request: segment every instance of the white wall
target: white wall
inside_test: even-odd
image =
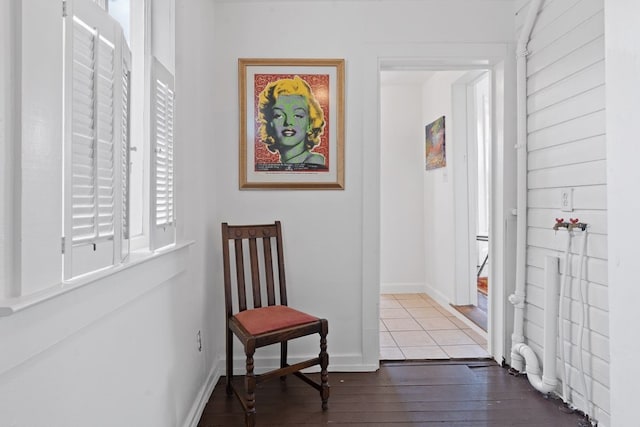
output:
[[[423,182],[424,160],[424,130],[422,119],[421,83],[384,83],[384,76],[380,91],[380,130],[381,164],[380,178],[381,182],[381,234],[380,238],[381,246],[380,277],[382,293],[425,292],[424,200]]]
[[[582,306],[579,302],[578,264],[582,234],[577,232],[571,248],[570,275],[567,292],[571,297],[570,305],[566,305],[566,316],[570,321],[564,323],[568,351],[570,399],[578,408],[588,413],[604,425],[609,425],[609,292],[607,274],[607,201],[605,113],[604,30],[603,0],[583,0],[571,2],[546,0],[538,16],[528,48],[527,72],[528,140],[528,233],[526,290],[527,298],[525,330],[529,345],[540,355],[543,341],[543,261],[545,255],[553,254],[563,258],[566,231],[556,233],[552,229],[556,218],[578,218],[589,225],[586,265],[586,295],[589,315],[583,351],[577,347]],[[584,355],[584,364],[595,410],[591,411],[585,401],[578,367],[580,354]],[[573,189],[573,212],[560,211],[560,192],[562,188]],[[518,13],[517,26],[521,25],[525,13]],[[564,270],[564,259],[559,269]]]
[[[637,194],[637,186],[640,181],[640,169],[637,162],[640,106],[640,49],[637,42],[640,37],[640,31],[635,19],[640,13],[640,3],[631,1],[619,0],[606,0],[605,5],[606,102],[608,207],[608,245],[610,262],[608,266],[610,321],[610,336],[611,426],[634,425],[637,421],[637,383],[640,378],[640,366],[637,362],[637,356],[640,352],[640,343],[635,337],[635,327],[638,323],[637,303],[640,299],[640,289],[637,285],[637,279],[640,275],[640,264],[638,260],[638,240],[640,236],[636,225],[640,204]]]
[[[214,57],[200,55],[211,45],[213,5],[207,0],[183,2],[174,12],[173,1],[155,1],[154,25],[164,28],[164,42],[154,44],[154,52],[176,70],[176,170],[178,233],[180,240],[195,240],[194,244],[156,257],[0,319],[0,425],[16,427],[123,426],[127,425],[160,427],[196,426],[201,408],[219,375],[215,369],[222,354],[223,336],[219,330],[223,320],[222,310],[216,310],[219,294],[212,285],[211,259],[215,256],[211,247],[212,205],[216,199],[210,183],[214,178],[205,155],[213,130],[209,119],[213,114],[210,101],[212,94],[211,66]],[[51,118],[23,133],[22,145],[34,156],[45,156],[59,144],[59,135],[54,135],[46,129],[59,127],[58,119]],[[37,124],[38,114],[55,111],[46,109],[38,110],[28,92],[23,94],[23,122]],[[24,35],[25,50],[31,40],[61,42],[60,33],[43,28]],[[15,0],[12,4],[35,16],[47,16],[47,9],[30,10],[36,2]],[[29,73],[36,72],[25,64],[21,70],[26,87],[30,82]],[[52,285],[34,280],[26,293]],[[203,352],[197,350],[196,333],[203,331]],[[37,253],[25,252],[25,257],[36,264],[39,259]],[[36,215],[27,203],[22,203],[24,215]],[[25,191],[37,198],[37,190],[24,184]],[[173,30],[174,26],[176,43],[174,64]],[[52,11],[59,20],[59,4]],[[49,190],[40,188],[41,196]],[[42,97],[38,103],[52,98]]]
[[[211,148],[219,160],[216,165],[216,189],[219,200],[216,215],[217,220],[238,223],[279,219],[283,220],[291,293],[290,302],[329,319],[331,327],[329,337],[330,369],[372,369],[378,366],[378,331],[380,200],[380,164],[378,78],[378,63],[381,58],[415,58],[426,57],[453,58],[485,55],[490,50],[497,55],[506,55],[506,44],[514,40],[512,5],[503,1],[394,1],[362,2],[358,1],[266,2],[217,1],[214,23],[215,41],[209,52],[216,58],[214,110],[213,122],[216,130],[211,139]],[[237,61],[238,57],[260,57],[289,58],[312,57],[346,58],[346,187],[344,191],[239,191],[237,183],[238,169],[238,150]],[[314,30],[295,36],[291,26],[279,23],[312,23]],[[425,25],[425,16],[433,16],[436,9],[438,18]]]
[[[463,165],[455,165],[456,151],[461,149],[453,132],[454,126],[454,119],[452,113],[452,86],[466,71],[437,72],[423,87],[423,99],[422,122],[426,125],[445,115],[445,138],[446,166],[442,168],[423,171],[424,189],[424,217],[425,231],[424,238],[426,247],[425,268],[426,285],[429,293],[443,301],[454,302],[455,280],[455,240],[456,232],[455,225],[454,180],[455,168]],[[458,141],[467,141],[461,137]]]
[[[17,233],[19,240],[21,267],[18,273],[20,286],[19,295],[25,295],[49,288],[57,283],[62,275],[60,243],[62,232],[62,144],[53,144],[62,136],[62,67],[63,63],[62,36],[62,22],[59,5],[44,1],[19,1],[20,7],[17,30],[20,35],[16,42],[21,44],[21,65],[17,71],[20,99],[16,99],[21,116],[15,119],[20,120],[21,160],[19,180],[20,192],[16,197],[19,202],[20,222]]]
[[[202,382],[202,362],[195,348],[193,334],[186,331],[191,319],[185,300],[193,289],[184,270],[187,251],[181,255],[168,255],[149,264],[96,283],[0,320],[0,333],[3,343],[3,353],[0,362],[0,422],[7,426],[105,426],[122,425],[175,426],[184,422]],[[171,279],[172,272],[183,271],[178,277]],[[145,280],[145,286],[136,285]]]
[[[214,114],[212,100],[215,96],[213,78],[215,57],[203,54],[213,42],[211,22],[214,18],[214,5],[208,0],[176,2],[176,85],[177,121],[176,128],[177,166],[181,173],[177,178],[178,185],[183,191],[178,193],[178,235],[185,235],[185,240],[195,241],[192,270],[194,285],[198,287],[198,291],[190,295],[188,306],[194,309],[192,331],[201,328],[203,333],[204,361],[208,381],[216,380],[218,360],[224,359],[224,307],[222,286],[216,287],[217,271],[213,267],[219,244],[213,236],[219,225],[215,219],[214,209],[218,202],[214,185],[215,169],[211,167],[212,160],[217,159],[210,138],[216,133],[211,118]]]

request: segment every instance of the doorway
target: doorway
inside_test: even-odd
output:
[[[490,155],[488,151],[491,134],[490,70],[439,70],[387,71],[382,68],[380,76],[381,194],[381,263],[380,334],[381,359],[428,359],[489,357],[487,340],[488,300],[485,294],[478,295],[478,277],[488,278],[489,264],[489,206],[488,199]],[[446,166],[437,170],[425,170],[425,125],[444,115],[446,126]],[[481,328],[453,307],[462,305],[484,310],[484,321]]]

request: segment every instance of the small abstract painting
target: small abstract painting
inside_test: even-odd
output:
[[[425,143],[426,165],[426,170],[441,168],[446,166],[445,141],[445,115],[425,126]]]

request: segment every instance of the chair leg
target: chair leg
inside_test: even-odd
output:
[[[330,393],[330,388],[328,382],[328,367],[329,357],[327,351],[327,343],[326,336],[328,332],[328,325],[326,321],[323,326],[322,331],[320,334],[320,355],[319,353],[320,362],[321,374],[320,372],[321,380],[321,385],[320,394],[322,401],[322,409],[327,411],[328,407],[328,401]]]
[[[254,359],[253,357],[255,350],[252,346],[248,346],[245,351],[246,353],[246,374],[245,379],[246,401],[245,424],[248,427],[254,427],[255,425],[256,412],[255,407],[255,398],[256,378],[254,372]]]
[[[280,367],[283,368],[287,365],[287,349],[288,351],[287,345],[287,341],[283,341],[285,342],[281,342],[281,352],[280,363]],[[282,375],[284,376],[279,376],[282,381],[286,380],[286,375]]]
[[[233,336],[228,327],[227,326],[226,333],[226,393],[229,397],[233,392],[232,388],[233,366]]]

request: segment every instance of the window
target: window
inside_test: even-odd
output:
[[[119,22],[126,40],[131,47],[131,38],[130,38],[132,15],[130,0],[108,0],[100,0],[108,6],[107,8],[110,15]],[[145,3],[138,0],[133,0],[138,3]]]
[[[174,120],[175,98],[173,75],[154,57],[151,63],[150,100],[148,104],[138,96],[139,104],[131,104],[133,74],[145,75],[143,70],[132,69],[133,60],[120,19],[127,29],[131,14],[121,10],[115,18],[96,4],[87,0],[69,0],[65,25],[65,120],[64,271],[64,278],[69,279],[123,262],[128,257],[132,219],[144,218],[139,207],[147,206],[149,210],[148,240],[151,250],[175,243],[174,169]],[[143,161],[133,162],[132,157],[134,144],[150,154],[148,203],[131,207],[131,187],[140,188],[144,170]],[[144,132],[131,133],[132,111],[141,111],[148,107],[149,144],[144,144]],[[148,9],[139,7],[133,16],[143,15]],[[136,168],[135,183],[131,180],[130,168]],[[136,50],[146,58],[145,48]],[[137,30],[136,40],[144,39]],[[145,60],[137,62],[144,68]],[[135,82],[145,82],[138,77]]]
[[[131,231],[132,212],[130,202],[131,187],[132,145],[130,126],[133,108],[144,109],[144,105],[131,105],[132,57],[122,27],[116,20],[96,4],[87,0],[75,0],[68,3],[65,27],[65,107],[64,111],[65,131],[64,259],[64,279],[70,279],[124,262],[128,256]],[[149,113],[150,138],[149,199],[149,239],[151,250],[175,243],[174,173],[174,76],[154,58],[151,73]],[[137,141],[136,145],[144,147],[144,141]]]
[[[148,23],[151,13],[149,0],[137,0],[132,2],[125,0],[109,0],[109,12],[123,26],[126,37],[128,25],[128,29],[131,52],[131,65],[133,72],[131,76],[130,121],[129,178],[129,205],[128,228],[132,250],[145,248],[149,246],[148,230],[149,192],[149,130],[147,113],[149,108],[149,86],[150,76],[149,66],[150,48],[150,27]]]
[[[128,87],[129,71],[127,67],[129,55],[120,26],[103,10],[92,3],[81,0],[68,3],[65,27],[64,95],[65,160],[64,231],[64,278],[68,279],[112,265],[121,260],[123,241],[121,233],[126,207],[122,184],[127,185],[127,178],[122,183],[122,177],[128,174],[127,164],[122,158],[127,149],[128,119]]]
[[[0,181],[10,184],[0,194],[8,207],[0,218],[0,264],[5,266],[0,278],[0,288],[6,296],[16,297],[49,294],[71,288],[59,286],[61,280],[81,284],[88,280],[80,276],[127,262],[131,246],[147,253],[156,228],[168,238],[154,240],[156,248],[173,243],[175,234],[168,234],[175,226],[172,158],[168,159],[162,206],[169,206],[167,220],[157,228],[152,203],[151,181],[153,156],[150,145],[151,55],[152,50],[172,69],[174,58],[172,44],[161,37],[172,32],[173,12],[170,1],[155,2],[153,15],[150,0],[65,0],[59,2],[32,0],[3,8],[5,23],[18,22],[2,28],[8,42],[1,48],[12,64],[0,68],[2,88],[12,88],[1,110],[12,112],[0,133],[0,147],[8,159],[0,160],[7,168],[0,173]],[[129,28],[133,52],[129,50],[120,20]],[[152,41],[151,27],[153,23],[164,30]],[[130,9],[130,13],[115,18],[116,6]],[[173,128],[172,114],[165,124]],[[173,96],[172,76],[168,81]],[[21,130],[13,136],[12,129]]]

